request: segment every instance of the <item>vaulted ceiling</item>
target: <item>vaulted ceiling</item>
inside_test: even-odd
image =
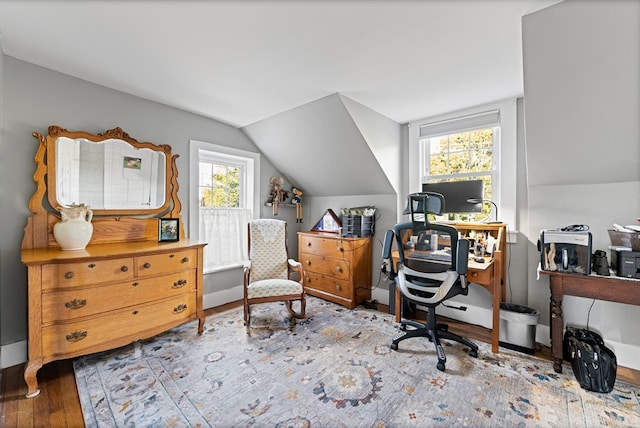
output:
[[[521,16],[559,2],[555,0],[456,0],[238,1],[120,1],[0,0],[0,41],[4,54],[95,83],[242,127],[338,92],[399,123],[522,94]]]

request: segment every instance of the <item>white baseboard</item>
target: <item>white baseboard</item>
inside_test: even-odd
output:
[[[24,363],[27,361],[27,340],[23,341],[17,342],[11,344],[3,345],[0,349],[0,368],[4,369],[5,368]]]
[[[218,291],[211,293],[205,294],[203,297],[203,309],[208,309],[214,307],[220,306],[224,304],[244,299],[243,285],[238,285],[238,286],[228,289]]]
[[[388,305],[389,303],[389,291],[385,289],[382,289],[378,287],[372,290],[372,300],[376,300],[381,304]]]

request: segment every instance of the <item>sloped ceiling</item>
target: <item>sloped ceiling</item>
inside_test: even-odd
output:
[[[242,127],[335,93],[340,93],[400,123],[453,111],[522,94],[521,16],[554,4],[560,0],[339,0],[233,0],[130,0],[124,1],[26,0],[0,0],[0,46],[6,55],[104,86]]]
[[[375,148],[369,145],[339,94],[334,94],[245,127],[243,130],[290,183],[300,187],[307,194],[313,196],[338,196],[380,194],[390,194],[394,192],[394,187],[374,154]],[[396,141],[388,141],[395,146],[399,140],[399,125],[395,124],[397,128]],[[394,122],[381,116],[380,121]]]

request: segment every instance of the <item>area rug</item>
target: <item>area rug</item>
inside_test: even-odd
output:
[[[481,343],[478,358],[469,357],[464,346],[444,341],[447,363],[445,373],[436,369],[436,352],[427,338],[416,338],[401,342],[399,351],[390,350],[389,343],[398,330],[392,315],[359,307],[352,310],[309,296],[306,320],[291,320],[283,305],[275,303],[253,306],[251,330],[248,335],[243,323],[242,307],[207,317],[204,334],[196,335],[196,322],[190,322],[151,339],[114,350],[82,357],[73,362],[85,423],[89,427],[328,427],[436,427],[443,426],[506,427],[640,427],[640,387],[618,381],[610,394],[599,394],[581,389],[570,368],[565,367],[563,374],[554,373],[551,362],[502,348],[498,354],[491,353],[489,345]]]

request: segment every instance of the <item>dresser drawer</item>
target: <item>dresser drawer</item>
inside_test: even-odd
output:
[[[195,291],[196,287],[196,270],[191,270],[158,277],[146,278],[120,283],[100,286],[77,288],[76,289],[43,293],[42,298],[42,324],[47,324],[57,321],[69,320],[102,313],[113,310],[118,310],[126,306],[143,304],[155,300]]]
[[[323,255],[330,257],[343,257],[344,253],[352,250],[352,241],[338,238],[315,237],[306,235],[299,235],[299,252],[302,252],[310,254]]]
[[[48,356],[55,357],[67,354],[80,354],[88,350],[110,349],[114,346],[108,342],[114,341],[120,346],[150,336],[147,330],[158,332],[159,327],[166,329],[173,325],[178,325],[188,320],[196,314],[196,296],[195,292],[151,304],[136,306],[110,313],[106,315],[75,322],[46,326],[42,328],[42,346]]]
[[[186,251],[180,251],[172,253],[164,253],[146,256],[141,256],[136,258],[137,276],[146,276],[167,273],[192,269],[197,267],[197,252],[194,250],[188,250]]]
[[[134,278],[134,267],[133,258],[122,258],[120,259],[95,260],[89,262],[77,263],[46,264],[42,266],[42,289],[64,288],[82,285],[102,283],[118,281],[125,281]]]
[[[353,287],[350,281],[341,280],[313,272],[305,274],[305,288],[309,288],[321,291],[332,295],[341,297],[345,299],[352,299],[353,295]],[[312,294],[313,294],[313,290],[307,290]]]
[[[310,272],[314,272],[344,280],[349,280],[350,272],[349,263],[346,261],[341,259],[324,257],[310,254],[303,253],[300,262],[302,263],[306,273]]]

